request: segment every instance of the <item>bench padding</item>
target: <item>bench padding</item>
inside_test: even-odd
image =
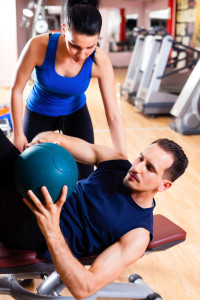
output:
[[[170,248],[170,247],[183,241],[186,239],[186,233],[182,228],[171,221],[167,218],[162,215],[158,214],[159,215],[154,215],[153,228],[153,239],[149,244],[148,246],[148,250],[156,251],[158,248],[161,250],[162,246],[165,249]]]
[[[154,251],[166,249],[185,240],[186,236],[186,232],[180,227],[165,217],[161,215],[154,215],[154,220],[153,229],[154,235],[153,240],[149,243],[147,251]],[[1,243],[0,246],[0,272],[1,274],[1,269],[32,265],[35,264],[48,262],[43,258],[38,257],[37,251],[25,250],[19,250],[9,249],[5,248]],[[92,258],[87,258],[82,260],[82,264],[91,264],[95,257],[90,257]]]

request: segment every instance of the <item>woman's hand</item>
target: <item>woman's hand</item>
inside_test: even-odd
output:
[[[21,152],[25,149],[28,142],[26,136],[24,135],[14,135],[13,139],[13,143],[17,149]]]
[[[58,238],[58,237],[60,233],[60,215],[62,207],[66,200],[67,194],[67,186],[63,186],[61,194],[58,201],[54,204],[50,195],[46,187],[42,186],[41,190],[45,200],[45,204],[41,204],[43,203],[36,197],[34,193],[30,190],[27,193],[28,195],[31,199],[33,203],[24,198],[23,200],[25,203],[31,210],[35,215],[37,219],[38,225],[41,231],[46,239],[54,239]]]

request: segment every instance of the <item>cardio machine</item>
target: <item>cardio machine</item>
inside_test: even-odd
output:
[[[154,68],[152,72],[152,65],[153,64],[149,63],[150,68],[151,69],[147,68],[147,72],[142,79],[136,95],[135,104],[139,111],[146,115],[158,115],[169,114],[188,77],[192,73],[192,68],[196,65],[197,61],[200,56],[200,52],[197,50],[188,46],[182,44],[173,40],[171,36],[167,35],[163,38],[161,47],[156,59]],[[186,54],[184,58],[178,59],[176,56],[174,59],[169,57],[172,50],[178,51],[177,48],[181,52]],[[185,65],[181,67],[171,68],[172,66],[177,65],[181,60],[185,60]],[[152,75],[151,77],[150,71]],[[197,57],[196,59],[195,54]]]
[[[135,48],[130,62],[122,91],[122,95],[130,102],[135,105],[140,112],[146,115],[156,115],[169,114],[188,77],[200,56],[200,51],[173,40],[171,36],[162,28],[157,27],[150,31],[137,36]]]
[[[135,97],[135,105],[138,110],[144,114],[150,115],[159,114],[163,114],[169,112],[175,101],[177,96],[170,94],[171,95],[159,91],[160,86],[162,77],[166,68],[166,67],[173,42],[173,39],[171,35],[167,35],[163,36],[159,35],[155,35],[153,47],[149,49],[150,54],[148,60],[145,72],[143,74],[137,93]]]
[[[134,31],[134,35],[137,35],[135,46],[127,72],[125,79],[124,84],[121,90],[121,95],[125,97],[125,101],[126,100],[135,105],[135,100],[139,97],[144,97],[145,90],[145,86],[148,88],[155,65],[158,65],[159,54],[163,40],[163,39],[167,34],[169,38],[170,37],[167,32],[159,27],[155,27],[148,30],[141,28],[136,28]],[[162,50],[166,57],[166,58],[162,57],[162,63],[168,58],[169,52],[168,48],[171,49],[171,41],[169,41],[169,46],[166,51]],[[165,38],[165,46],[168,39]],[[161,74],[163,74],[165,67],[164,68]],[[162,48],[164,48],[163,44]]]
[[[184,135],[200,134],[200,58],[187,81],[184,86],[182,90],[170,112],[175,118],[173,122],[169,123],[169,127],[174,130]]]
[[[122,97],[123,96],[124,96],[126,101],[132,102],[133,96],[135,96],[144,70],[144,66],[143,57],[146,57],[148,54],[148,50],[151,45],[153,39],[152,35],[149,35],[149,32],[143,28],[135,28],[133,34],[135,36],[137,36],[136,39],[134,48],[128,68],[123,86],[120,92]]]

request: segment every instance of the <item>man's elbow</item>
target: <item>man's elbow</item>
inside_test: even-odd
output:
[[[73,293],[72,294],[76,300],[81,300],[93,295],[94,293],[95,295],[95,291],[87,291],[80,289],[80,291],[77,291]]]
[[[77,284],[78,285],[74,291],[71,291],[71,292],[75,299],[80,300],[84,299],[94,294],[98,291],[97,285],[92,281],[88,281],[88,283],[83,277],[83,281],[81,285]]]

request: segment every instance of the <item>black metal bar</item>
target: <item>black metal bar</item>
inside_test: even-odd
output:
[[[181,42],[173,41],[174,46],[175,45],[179,45],[185,48],[198,53],[200,56],[200,51],[196,49],[186,45],[182,44]]]
[[[184,69],[192,67],[195,63],[194,62],[190,64],[181,68],[175,70],[167,73],[161,76],[156,77],[159,79],[160,79],[164,78],[179,72],[180,71],[184,70]]]

